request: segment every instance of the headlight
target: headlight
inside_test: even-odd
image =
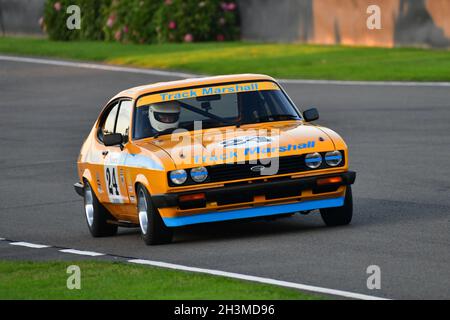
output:
[[[182,170],[175,170],[170,172],[170,180],[175,184],[180,185],[184,183],[187,179],[187,174],[185,170],[181,169]]]
[[[305,163],[309,168],[314,169],[318,168],[322,163],[322,157],[319,153],[315,152],[317,153],[307,154],[305,158]]]
[[[195,182],[199,183],[205,181],[208,176],[208,172],[206,168],[204,167],[199,167],[191,169],[190,173],[191,177]]]
[[[325,160],[328,165],[334,167],[334,166],[338,166],[342,161],[342,155],[340,151],[333,151],[331,152],[327,152],[325,156]]]

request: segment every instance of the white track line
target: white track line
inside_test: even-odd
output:
[[[58,251],[61,251],[59,252],[74,254],[78,255],[93,256],[91,257],[99,256],[103,256],[106,254],[96,252],[88,251],[84,251],[72,249],[63,249]]]
[[[41,249],[42,248],[47,248],[51,247],[47,245],[36,244],[25,242],[11,242],[10,245],[17,246],[21,246],[31,248]]]
[[[0,61],[22,62],[29,63],[50,65],[66,67],[70,67],[91,69],[107,71],[120,72],[152,75],[165,76],[177,78],[186,78],[199,77],[199,75],[192,74],[186,73],[149,69],[137,68],[116,66],[110,65],[90,63],[86,63],[69,61],[49,59],[34,58],[22,57],[8,56],[0,55]]]
[[[207,274],[243,280],[267,284],[291,288],[312,292],[325,294],[344,297],[353,299],[368,300],[389,300],[384,298],[368,295],[314,286],[290,282],[267,278],[236,273],[217,270],[193,267],[185,266],[176,264],[140,259],[132,259],[127,262],[137,264],[146,265],[177,270]],[[62,249],[58,252],[80,255],[95,257],[100,256],[105,256],[106,254],[90,251],[85,251],[73,249]],[[16,246],[22,246],[32,248],[48,248],[52,246],[36,244],[25,242],[12,242],[9,244]],[[2,237],[0,240],[4,240]]]
[[[202,75],[188,73],[138,68],[117,66],[101,64],[76,62],[60,60],[36,58],[21,57],[0,55],[0,61],[22,62],[29,63],[42,64],[66,67],[70,67],[92,69],[108,71],[163,76],[178,78],[188,78],[199,77]],[[393,86],[416,87],[450,87],[450,82],[412,82],[390,81],[349,81],[327,80],[313,80],[291,79],[279,79],[279,83],[290,84],[302,84],[325,85],[336,85],[359,86]]]
[[[303,290],[313,292],[338,296],[355,299],[366,300],[389,300],[384,298],[345,291],[313,286],[278,280],[235,273],[201,268],[191,267],[163,262],[137,259],[129,260],[127,262],[138,264],[147,265],[172,269],[220,276],[262,283]]]

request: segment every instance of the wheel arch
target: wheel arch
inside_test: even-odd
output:
[[[91,171],[89,168],[87,168],[83,171],[82,176],[82,181],[83,185],[87,182],[90,184],[91,188],[94,192],[97,199],[99,199],[99,195],[97,183],[95,181]]]
[[[149,194],[153,194],[153,191],[148,180],[146,176],[142,174],[138,174],[136,177],[134,184],[134,190],[137,197],[137,189],[139,185],[143,185],[147,190]]]

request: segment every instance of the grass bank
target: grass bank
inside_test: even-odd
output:
[[[2,37],[0,41],[0,53],[6,54],[39,56],[94,61],[122,65],[162,69],[180,70],[204,74],[255,73],[263,73],[279,78],[387,81],[450,81],[450,51],[409,48],[376,48],[283,44],[263,44],[244,42],[220,43],[200,43],[144,45],[98,42],[53,42],[45,39]]]
[[[84,261],[70,262],[12,262],[0,261],[0,300],[9,299],[224,299],[228,300],[265,299],[271,300],[282,299],[320,299],[319,296],[303,293],[297,290],[207,275],[122,263]],[[67,290],[67,280],[70,275],[66,273],[67,267],[71,265],[79,265],[81,272],[81,290]]]

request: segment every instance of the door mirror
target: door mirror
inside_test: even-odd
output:
[[[103,136],[103,142],[105,146],[122,146],[124,140],[122,134],[118,133],[111,133],[113,134],[108,134]]]
[[[319,119],[319,113],[317,109],[316,108],[312,108],[303,112],[303,116],[306,122],[310,122]]]

